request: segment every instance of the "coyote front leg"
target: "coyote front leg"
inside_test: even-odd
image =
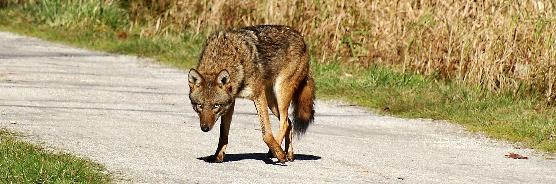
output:
[[[231,106],[225,114],[221,117],[220,134],[218,146],[214,155],[214,162],[223,162],[227,145],[228,143],[228,139],[229,131],[233,113],[234,111],[235,102],[231,102]]]
[[[259,118],[262,133],[263,139],[263,140],[267,145],[274,155],[277,158],[280,163],[285,163],[285,153],[282,149],[280,145],[274,138],[272,134],[268,112],[268,106],[266,98],[262,92],[261,95],[254,100],[257,111]]]

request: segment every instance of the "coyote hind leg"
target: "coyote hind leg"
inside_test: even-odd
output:
[[[290,137],[290,133],[292,129],[292,124],[288,117],[288,110],[292,101],[295,89],[295,85],[292,85],[292,82],[284,79],[278,78],[276,85],[274,88],[278,110],[280,125],[280,129],[278,134],[276,140],[281,144],[286,136],[285,147],[284,151],[286,151],[288,155],[286,159],[289,161],[293,161],[293,152],[292,141]]]
[[[294,161],[294,156],[292,140],[293,136],[292,132],[293,130],[293,125],[289,118],[287,118],[288,124],[287,129],[286,127],[285,142],[285,150],[287,155],[286,156],[286,160],[289,161]]]
[[[263,135],[263,140],[271,151],[276,157],[280,163],[285,163],[286,159],[285,158],[285,153],[282,149],[280,145],[273,136],[270,124],[268,111],[268,107],[267,100],[264,93],[263,92],[260,96],[255,99],[255,104],[257,111],[257,112],[261,126],[261,130]]]

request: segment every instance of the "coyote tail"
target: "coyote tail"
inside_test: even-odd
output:
[[[314,116],[314,108],[315,88],[314,79],[309,75],[300,83],[293,97],[293,116],[294,132],[298,137],[304,134],[309,126],[313,122]]]

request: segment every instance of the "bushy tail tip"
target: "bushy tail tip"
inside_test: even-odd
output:
[[[293,100],[293,115],[294,133],[299,137],[305,133],[309,126],[313,122],[315,110],[314,112],[315,87],[314,80],[311,76],[307,76],[306,80],[302,81],[295,93]]]

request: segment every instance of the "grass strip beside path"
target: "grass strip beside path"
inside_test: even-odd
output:
[[[44,149],[40,147],[20,140],[15,134],[0,128],[0,183],[110,183],[111,177],[101,165],[92,162],[88,160],[67,154],[61,153],[56,153]]]

